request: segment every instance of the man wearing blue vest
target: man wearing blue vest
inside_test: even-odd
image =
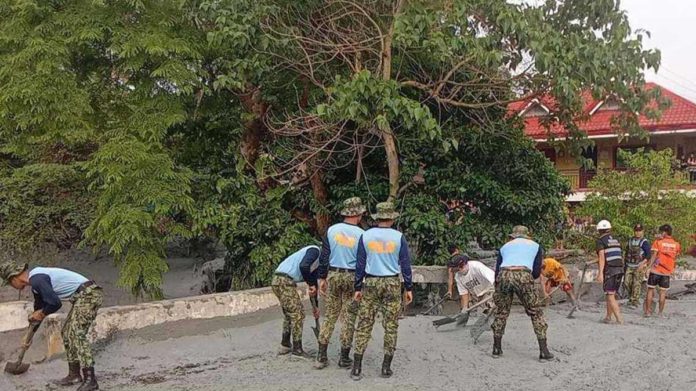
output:
[[[68,300],[72,303],[72,307],[67,317],[62,330],[62,336],[69,369],[68,376],[53,383],[57,385],[66,386],[80,384],[78,391],[91,391],[99,389],[94,370],[94,361],[91,347],[88,337],[89,331],[103,302],[103,293],[101,288],[92,281],[79,274],[66,269],[38,267],[29,270],[27,264],[19,265],[14,262],[6,262],[0,265],[0,275],[2,283],[7,283],[16,289],[21,290],[30,285],[34,298],[34,311],[28,320],[32,322],[42,322],[45,317],[59,310],[62,306],[62,300]]]
[[[320,251],[318,246],[311,245],[303,248],[287,257],[276,269],[271,284],[273,292],[279,300],[284,316],[282,339],[279,354],[283,355],[292,352],[292,357],[303,358],[312,358],[302,350],[302,333],[305,314],[301,299],[297,291],[297,283],[305,281],[308,286],[308,296],[317,296],[317,280]],[[315,317],[318,317],[318,313],[314,313]]]
[[[401,307],[401,281],[398,273],[403,277],[405,292],[404,303],[409,304],[412,300],[412,277],[410,256],[406,240],[402,233],[392,228],[395,220],[399,215],[390,201],[376,205],[377,212],[372,216],[377,222],[377,226],[366,231],[359,240],[354,285],[354,300],[361,302],[358,314],[358,319],[355,335],[355,351],[351,378],[359,381],[362,377],[362,359],[371,335],[377,311],[382,313],[384,332],[384,356],[381,373],[381,377],[389,377],[393,374],[391,364],[397,341],[398,318]]]
[[[527,227],[519,225],[514,227],[509,240],[500,250],[496,264],[495,273],[496,277],[494,298],[495,308],[495,319],[491,327],[494,335],[493,357],[497,358],[502,355],[502,340],[513,299],[513,295],[517,296],[524,307],[526,313],[531,319],[534,331],[537,337],[540,351],[539,360],[550,360],[555,357],[548,350],[546,337],[547,325],[543,315],[542,306],[534,281],[540,276],[542,267],[543,249],[539,244],[530,239]]]
[[[350,355],[358,306],[353,304],[354,284],[358,242],[364,231],[358,225],[366,210],[360,197],[353,197],[344,201],[341,214],[344,218],[343,222],[330,226],[323,243],[319,266],[319,293],[326,297],[325,306],[325,319],[322,325],[318,341],[319,349],[317,360],[314,366],[317,370],[328,366],[327,347],[340,313],[343,321],[340,339],[341,347],[338,367],[348,368],[353,364]]]
[[[619,306],[615,296],[621,285],[624,273],[624,264],[622,247],[620,242],[611,235],[611,225],[609,221],[605,220],[601,220],[596,227],[600,236],[596,243],[596,249],[598,256],[599,265],[597,281],[603,284],[603,288],[606,299],[606,315],[602,323],[612,323],[612,315],[620,325],[623,321]]]

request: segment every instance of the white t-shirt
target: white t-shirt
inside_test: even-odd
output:
[[[455,273],[455,279],[460,296],[469,293],[479,297],[488,292],[494,290],[494,285],[495,275],[494,271],[482,263],[477,261],[469,261],[468,263],[469,269],[467,274],[460,272]]]

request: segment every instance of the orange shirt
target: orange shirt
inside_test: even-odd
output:
[[[676,257],[681,253],[681,245],[671,237],[665,236],[664,238],[656,240],[652,246],[652,251],[657,251],[657,256],[655,264],[652,269],[652,273],[668,276],[672,274],[675,268]]]
[[[550,280],[560,283],[565,282],[568,280],[566,271],[562,264],[556,260],[552,258],[545,258],[543,264],[542,269],[542,273],[544,277]]]

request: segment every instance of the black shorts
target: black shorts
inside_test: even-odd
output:
[[[614,274],[610,276],[604,276],[603,289],[606,294],[615,294],[619,289],[621,285],[623,277],[623,274]]]
[[[665,289],[665,290],[670,288],[670,276],[661,275],[652,273],[650,273],[648,279],[647,284],[648,288],[654,288],[659,286],[660,289]]]

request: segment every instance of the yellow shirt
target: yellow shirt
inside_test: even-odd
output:
[[[543,263],[542,272],[543,276],[548,279],[558,283],[564,282],[568,280],[568,274],[566,270],[562,264],[556,260],[552,258],[545,258]]]

